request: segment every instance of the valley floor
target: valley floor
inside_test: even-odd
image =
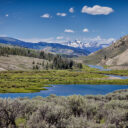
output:
[[[0,93],[12,93],[19,92],[17,93],[23,92],[27,93],[28,92],[38,92],[41,90],[45,90],[45,86],[46,87],[52,84],[68,84],[66,85],[75,84],[92,84],[96,85],[101,84],[106,84],[127,85],[128,83],[128,79],[111,79],[107,76],[103,74],[122,75],[128,76],[128,71],[113,71],[115,70],[109,71],[100,71],[96,69],[88,67],[89,66],[84,66],[84,68],[80,70],[76,69],[70,70],[46,70],[40,71],[36,70],[26,71],[4,71],[0,72]]]

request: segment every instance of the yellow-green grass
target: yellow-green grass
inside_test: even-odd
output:
[[[88,67],[90,66],[85,65],[83,69],[83,70],[87,70],[94,73],[95,72],[96,73],[110,75],[117,75],[124,76],[128,76],[128,70],[112,70],[104,71],[100,71],[99,69]],[[104,65],[103,67],[105,68],[109,68],[109,66]]]
[[[123,85],[128,84],[128,80],[111,80],[105,79],[108,77],[101,72],[96,69],[91,68],[87,66],[83,66],[85,67],[81,70],[53,70],[35,71],[12,71],[0,72],[0,93],[23,93],[34,92],[38,92],[42,90],[46,90],[45,87],[47,87],[53,84],[68,84],[66,85],[73,84],[113,84],[119,84]]]
[[[16,125],[18,128],[23,127],[26,125],[26,119],[22,118],[17,118],[15,121]]]
[[[128,70],[112,70],[108,71],[99,71],[99,73],[103,74],[114,75],[127,76],[128,76]]]

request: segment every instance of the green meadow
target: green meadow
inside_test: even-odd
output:
[[[66,85],[73,84],[95,84],[93,85],[100,84],[115,84],[124,85],[128,84],[128,80],[114,79],[108,79],[108,77],[103,74],[112,74],[112,71],[104,71],[102,72],[96,69],[91,68],[87,66],[84,66],[83,69],[79,70],[80,69],[64,70],[55,70],[31,71],[14,71],[0,72],[0,93],[18,93],[25,92],[23,93],[34,92],[38,92],[42,90],[46,90],[45,87],[47,87],[53,84],[68,84]],[[121,75],[126,75],[128,74],[128,70],[127,72],[120,71],[121,73]],[[118,72],[114,71],[115,74],[118,74]]]
[[[103,74],[116,75],[124,76],[128,76],[128,70],[113,70],[109,71],[102,71],[99,73]]]

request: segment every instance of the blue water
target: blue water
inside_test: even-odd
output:
[[[25,97],[34,98],[32,97],[39,96],[46,97],[52,94],[54,94],[58,96],[67,96],[76,94],[77,95],[96,95],[100,94],[104,95],[108,93],[112,92],[116,90],[123,89],[128,89],[128,85],[53,85],[53,87],[47,87],[48,90],[35,93],[10,93],[0,94],[0,97],[4,98],[8,98],[8,97],[12,98]]]
[[[112,69],[105,69],[104,67],[97,65],[88,65],[89,67],[99,69],[101,71],[110,71]]]
[[[88,65],[89,67],[99,69],[101,71],[111,71],[111,69],[106,69],[101,66],[97,65]],[[109,76],[116,77],[122,79],[128,79],[128,76],[124,76],[114,75],[106,75]]]
[[[2,93],[1,92],[0,97],[5,98],[9,98],[9,97],[11,98],[26,97],[32,98],[38,96],[46,97],[52,94],[54,94],[58,96],[62,96],[77,95],[96,95],[101,94],[99,95],[104,95],[117,90],[124,89],[128,89],[128,85],[52,85],[52,87],[45,87],[49,90],[43,91],[42,91],[34,93]],[[109,69],[105,69],[101,66],[89,65],[90,67],[100,69],[98,70],[106,71],[106,70],[108,71]],[[110,76],[119,77],[121,79],[128,79],[128,77],[122,76],[112,75],[108,75]]]

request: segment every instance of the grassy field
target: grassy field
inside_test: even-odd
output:
[[[106,77],[103,73],[110,74],[108,73],[113,74],[110,72],[103,72],[96,70],[98,69],[93,69],[87,66],[83,66],[85,67],[81,70],[53,70],[35,71],[8,71],[0,72],[0,93],[8,93],[6,92],[12,93],[19,92],[17,93],[23,92],[27,93],[28,92],[37,92],[41,90],[45,90],[45,86],[46,87],[52,84],[95,84],[118,84],[123,85],[128,84],[128,80],[117,80],[115,79],[111,80],[107,79],[107,75]],[[125,73],[126,74],[128,74],[127,70]],[[123,72],[122,70],[122,74],[125,74]]]
[[[116,75],[125,76],[128,76],[128,70],[112,70],[110,71],[100,71],[101,74]]]

